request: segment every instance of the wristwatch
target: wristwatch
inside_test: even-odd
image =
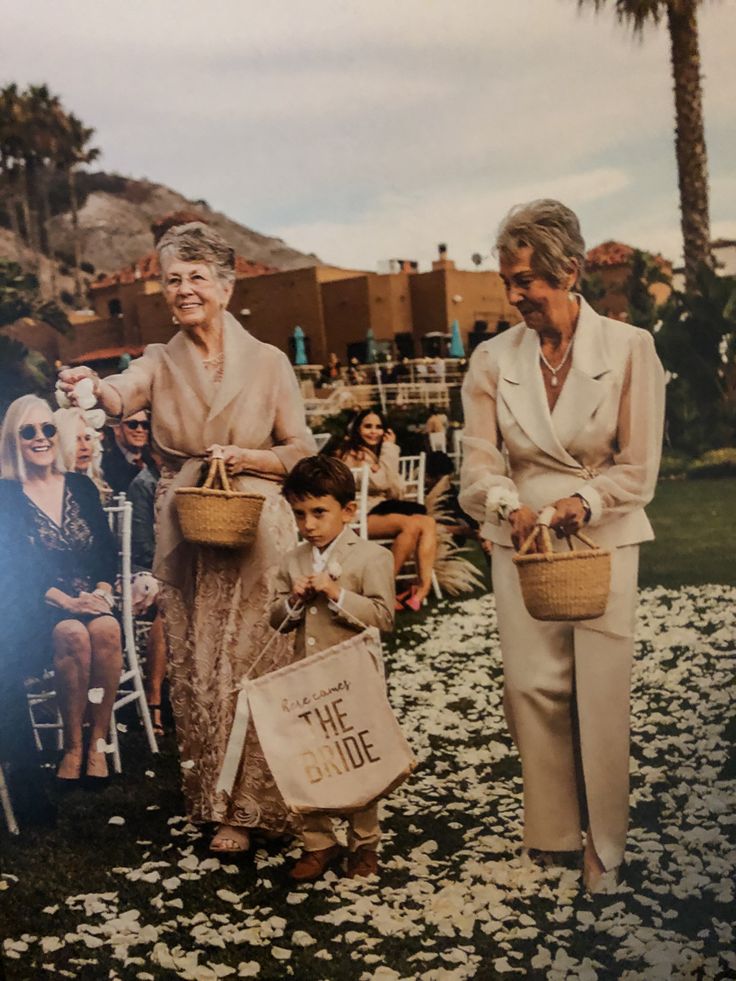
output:
[[[592,513],[591,507],[588,502],[582,494],[578,492],[571,495],[579,498],[582,503],[584,510],[584,521],[587,525],[591,517]]]

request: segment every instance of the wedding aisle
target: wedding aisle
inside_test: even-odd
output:
[[[531,868],[520,859],[521,779],[503,718],[500,662],[493,596],[441,603],[397,632],[389,659],[391,697],[420,762],[414,777],[384,804],[381,880],[358,882],[329,877],[318,884],[292,887],[285,876],[288,857],[272,843],[241,863],[208,855],[205,839],[182,817],[174,739],[160,759],[133,753],[134,735],[128,735],[124,777],[97,798],[78,791],[62,803],[63,816],[57,831],[2,840],[4,961],[8,981],[53,976],[88,979],[264,978],[456,981],[510,976],[556,979],[710,979],[736,976],[732,919],[736,780],[727,725],[732,709],[736,591],[732,586],[647,589],[642,593],[633,695],[632,815],[625,886],[615,895],[589,899],[581,893],[579,870]]]

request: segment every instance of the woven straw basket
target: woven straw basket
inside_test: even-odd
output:
[[[533,618],[546,621],[572,621],[592,619],[602,616],[606,608],[610,587],[611,555],[580,532],[576,535],[590,550],[574,550],[571,540],[567,539],[570,551],[553,553],[549,527],[540,523],[534,530],[513,559],[519,575],[523,598],[528,611]],[[527,554],[539,538],[542,552]]]
[[[183,537],[192,543],[230,548],[241,548],[252,544],[255,538],[262,508],[265,499],[262,495],[231,490],[223,459],[215,456],[211,462],[208,475],[202,487],[181,488],[176,491],[176,504]]]

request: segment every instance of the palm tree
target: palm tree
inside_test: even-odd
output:
[[[3,196],[6,200],[11,226],[21,241],[25,238],[26,242],[31,245],[33,237],[31,226],[31,212],[25,175],[25,160],[28,149],[28,129],[26,125],[26,112],[25,99],[14,82],[0,90],[0,176],[2,176]],[[18,211],[19,206],[23,216],[23,236],[21,232]]]
[[[95,129],[86,126],[71,112],[66,119],[66,133],[57,158],[57,165],[66,172],[72,220],[75,276],[75,302],[80,305],[83,298],[83,287],[81,275],[81,248],[78,215],[78,200],[76,182],[76,170],[79,165],[93,162],[100,154],[100,149],[88,146]]]
[[[648,23],[657,24],[666,19],[670,40],[672,74],[674,83],[676,124],[675,141],[680,199],[681,223],[684,245],[686,292],[691,293],[698,291],[697,273],[702,265],[712,266],[708,190],[707,157],[704,133],[697,9],[702,0],[610,0],[620,21],[630,25],[638,36]],[[608,0],[578,0],[578,7],[593,5],[597,11],[606,6]]]

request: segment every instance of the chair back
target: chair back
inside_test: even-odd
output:
[[[356,520],[351,524],[351,528],[362,538],[368,540],[367,518],[368,514],[368,498],[370,471],[367,463],[359,467],[351,469],[356,485],[356,499],[357,505],[356,516]]]
[[[422,451],[420,454],[403,456],[399,457],[399,472],[404,484],[403,499],[423,504],[425,495],[425,484],[426,454]]]
[[[323,448],[327,445],[331,437],[331,433],[312,433],[317,447],[317,451],[321,452]]]

